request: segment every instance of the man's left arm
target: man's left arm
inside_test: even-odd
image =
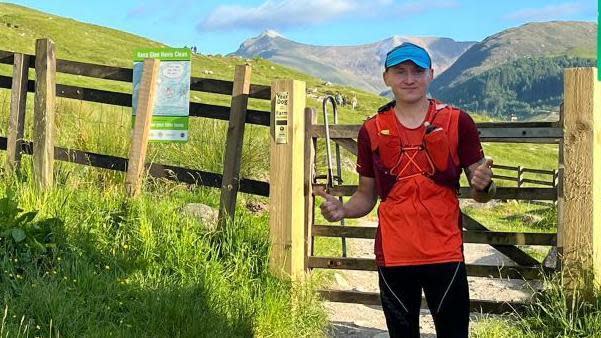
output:
[[[473,199],[478,202],[485,203],[494,198],[496,191],[496,186],[492,178],[493,174],[491,168],[493,163],[492,159],[483,158],[464,169],[471,187],[471,194]]]

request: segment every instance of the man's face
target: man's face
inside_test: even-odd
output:
[[[395,96],[396,99],[408,103],[417,103],[427,95],[429,85],[433,77],[433,73],[432,69],[425,69],[418,66],[411,61],[406,61],[393,67],[388,68],[383,75],[385,84],[390,87]]]

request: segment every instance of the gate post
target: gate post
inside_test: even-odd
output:
[[[305,118],[304,111],[306,98],[305,83],[301,81],[291,80],[276,80],[272,83],[271,99],[272,97],[270,146],[271,150],[270,167],[270,237],[271,241],[270,268],[275,275],[300,280],[304,275],[305,220],[304,209],[304,174]]]
[[[565,70],[564,77],[564,107],[563,122],[564,136],[560,151],[560,175],[558,191],[559,211],[558,244],[559,252],[562,256],[562,267],[566,273],[564,277],[567,288],[582,288],[590,290],[595,284],[601,285],[601,83],[597,81],[597,68],[574,68]]]

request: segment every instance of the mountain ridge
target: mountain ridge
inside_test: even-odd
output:
[[[468,48],[476,42],[458,42],[450,38],[428,37],[416,37],[395,35],[386,39],[367,44],[348,46],[324,46],[305,44],[288,39],[275,31],[269,30],[257,36],[243,41],[236,52],[229,54],[245,57],[261,57],[277,63],[293,67],[311,75],[320,77],[325,81],[347,84],[359,88],[377,93],[381,92],[386,89],[381,77],[383,61],[387,52],[394,47],[406,41],[419,44],[428,49],[432,56],[435,74],[439,74],[447,68]]]

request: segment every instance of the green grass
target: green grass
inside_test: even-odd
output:
[[[223,231],[214,231],[196,219],[181,213],[180,208],[190,202],[202,202],[215,207],[218,203],[218,194],[212,190],[192,188],[180,184],[149,181],[143,194],[137,199],[128,199],[118,186],[109,189],[96,187],[94,179],[83,185],[85,177],[74,165],[70,170],[71,177],[51,191],[40,192],[26,177],[18,181],[5,176],[0,179],[0,196],[5,196],[0,211],[3,253],[0,257],[2,307],[7,309],[7,316],[2,322],[3,335],[12,336],[26,328],[30,334],[38,336],[109,336],[126,337],[137,336],[176,337],[217,336],[308,336],[321,335],[326,316],[309,285],[294,285],[271,276],[267,262],[269,249],[267,215],[253,215],[240,207],[237,219]],[[17,216],[36,210],[35,218],[22,220]],[[25,239],[12,235],[16,228],[25,234]]]
[[[563,286],[562,275],[556,275],[552,278],[544,281],[544,291],[540,291],[535,294],[530,305],[527,306],[524,312],[480,319],[472,323],[472,338],[546,338],[550,337],[573,338],[601,338],[601,290],[593,290],[593,293],[586,295],[577,291],[573,292],[567,291]]]

